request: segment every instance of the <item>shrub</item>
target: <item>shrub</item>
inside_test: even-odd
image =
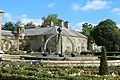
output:
[[[102,47],[102,51],[100,61],[99,74],[102,75],[108,75],[109,73],[107,60],[106,54],[106,50],[105,47]]]
[[[92,54],[92,52],[81,52],[81,55],[88,55]]]
[[[58,53],[59,57],[64,57],[64,55],[63,54],[59,54]]]
[[[118,45],[114,45],[113,50],[114,51],[119,51],[119,46]]]
[[[70,56],[75,57],[75,54],[73,53],[70,54],[72,55]]]
[[[45,53],[43,53],[42,56],[47,56],[47,54]]]

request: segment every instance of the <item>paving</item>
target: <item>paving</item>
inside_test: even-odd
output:
[[[96,58],[94,57],[90,57],[90,59],[90,60],[86,60],[84,59],[89,58],[89,57],[82,57],[84,56],[80,57],[83,59],[77,60],[73,60],[75,59],[69,60],[63,60],[65,61],[61,60],[63,61],[59,60],[55,61],[57,60],[28,60],[20,59],[21,56],[28,56],[26,57],[30,56],[31,57],[30,55],[4,55],[1,57],[3,61],[11,61],[15,62],[13,61],[17,62],[15,61],[22,62],[31,62],[29,63],[33,62],[37,62],[35,63],[39,62],[46,65],[47,66],[99,66],[100,62],[99,60],[95,60],[93,59],[92,61],[91,58]],[[107,61],[109,66],[120,66],[120,60],[109,60]]]

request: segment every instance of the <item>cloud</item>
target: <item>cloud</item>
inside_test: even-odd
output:
[[[28,15],[27,14],[23,14],[18,16],[14,16],[13,18],[13,15],[9,13],[5,13],[4,16],[4,17],[6,20],[7,21],[17,22],[19,20],[24,24],[31,22],[33,22],[33,24],[37,25],[41,25],[42,23],[42,19],[34,19],[28,18]]]
[[[120,24],[117,24],[117,27],[120,28]]]
[[[25,14],[22,14],[21,17],[23,18],[27,18],[29,16]]]
[[[72,8],[74,11],[78,11],[82,9],[81,8],[79,4],[74,4],[73,3]]]
[[[91,1],[87,1],[86,5],[85,5],[80,9],[84,11],[91,10],[100,10],[106,8],[108,3],[110,3],[106,0],[89,0]]]
[[[78,31],[82,31],[82,24],[87,23],[92,24],[94,26],[98,24],[91,23],[84,21],[85,22],[80,22],[76,24],[72,27],[73,30]]]
[[[42,19],[34,19],[24,18],[20,20],[23,24],[30,23],[28,22],[33,22],[33,24],[37,25],[41,25],[42,23]]]
[[[72,27],[73,30],[80,31],[82,30],[82,24],[86,22],[80,22],[76,24]]]
[[[9,13],[5,13],[4,15],[4,19],[5,17],[7,21],[13,21],[13,16]]]
[[[120,15],[120,8],[115,8],[110,12],[113,12],[119,15]]]
[[[50,3],[50,5],[49,3],[47,7],[49,8],[53,8],[55,5],[55,3]]]
[[[80,4],[76,4],[72,5],[73,10],[76,11],[82,11],[95,10],[99,10],[103,9],[108,8],[109,1],[107,0],[86,0],[88,1],[84,4],[86,5],[80,6]]]

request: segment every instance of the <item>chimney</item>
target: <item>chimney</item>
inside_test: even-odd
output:
[[[53,25],[54,27],[54,22],[52,20],[50,23],[51,28]]]
[[[0,11],[0,51],[1,49],[1,35],[2,23],[2,16],[4,12],[1,10]]]
[[[62,27],[64,27],[64,21],[63,20],[59,20],[60,24],[59,26]]]
[[[25,36],[25,30],[24,25],[21,25],[20,34],[22,38],[23,40]]]
[[[68,29],[70,25],[68,21],[65,21],[64,24],[67,29]]]
[[[1,34],[2,22],[2,16],[4,12],[1,10],[0,11],[0,36],[1,38]]]

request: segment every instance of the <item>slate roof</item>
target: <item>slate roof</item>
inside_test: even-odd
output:
[[[53,26],[55,27],[49,27],[39,28],[25,29],[25,36],[33,36],[42,35],[46,35],[51,34],[49,35],[56,34],[58,33],[57,29],[60,27],[56,26]],[[65,36],[79,37],[88,38],[82,34],[71,29],[68,29],[64,27],[65,28],[61,28],[62,32],[61,30],[61,34],[64,36],[67,35]],[[11,31],[2,30],[2,35],[7,36],[14,36],[11,32]]]
[[[52,35],[53,34],[57,34],[58,33],[57,28],[58,30],[58,26],[53,26],[55,27],[48,27],[40,28],[26,29],[25,31],[25,35],[28,36],[40,35],[44,35],[51,34]],[[82,34],[71,29],[61,28],[62,30],[61,34],[64,36],[67,35],[65,36],[79,37],[88,38]]]
[[[6,36],[14,36],[11,31],[6,30],[2,30],[1,33],[1,35]]]

